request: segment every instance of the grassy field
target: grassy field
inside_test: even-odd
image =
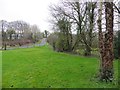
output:
[[[2,51],[0,51],[0,90],[2,86]]]
[[[117,81],[118,69],[118,65],[117,61],[114,61],[115,74],[115,78],[113,82],[111,83],[100,82],[95,78],[98,72],[99,66],[99,59],[92,57],[88,57],[78,56],[62,53],[54,52],[50,47],[46,45],[46,46],[32,48],[24,49],[19,49],[13,50],[3,51],[3,57],[2,61],[3,69],[3,80],[2,84],[3,88],[112,88],[117,87]]]

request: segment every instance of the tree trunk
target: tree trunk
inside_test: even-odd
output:
[[[7,44],[5,42],[4,49],[5,51],[7,48]]]
[[[91,56],[91,49],[87,44],[85,48],[86,48],[84,55],[87,56]]]
[[[91,51],[93,51],[91,50],[91,46],[92,46],[92,34],[93,34],[93,27],[95,26],[93,24],[94,24],[94,9],[95,9],[95,3],[92,2],[92,3],[89,4],[92,5],[90,10],[88,10],[88,16],[89,16],[89,19],[90,19],[89,22],[90,23],[90,29],[89,30],[88,36],[89,37],[87,43],[88,45],[86,45],[86,52],[85,52],[85,56],[91,56]],[[90,11],[91,10],[91,11]]]
[[[105,80],[106,82],[108,81],[112,81],[113,79],[113,58],[114,60],[113,53],[113,2],[104,2],[105,6],[105,10],[106,26],[106,32],[104,38],[103,37],[102,29],[101,28],[101,23],[100,25],[101,21],[101,18],[100,18],[98,23],[99,33],[99,45],[101,57],[101,61],[100,66],[101,64],[100,71],[100,80],[103,80],[101,81]]]

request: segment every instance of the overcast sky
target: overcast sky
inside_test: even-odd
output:
[[[25,21],[32,25],[35,24],[39,26],[37,27],[39,27],[41,31],[48,30],[50,30],[50,23],[48,21],[50,18],[49,6],[52,4],[57,4],[59,0],[0,0],[0,20],[5,20],[11,22],[9,21],[21,20]],[[86,1],[88,0],[83,0]]]
[[[51,5],[51,3],[57,4],[58,2],[58,0],[0,0],[0,20],[5,20],[11,22],[9,21],[21,20],[25,21],[32,25],[34,24],[38,25],[41,31],[48,30],[50,29],[50,25],[48,21],[49,17],[50,19],[49,9],[49,5]]]

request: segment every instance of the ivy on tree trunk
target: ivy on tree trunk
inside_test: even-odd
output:
[[[101,28],[101,19],[100,17],[98,21],[99,35],[99,46],[100,50],[101,60],[100,67],[101,65],[100,70],[100,80],[103,80],[101,81],[105,80],[106,82],[109,81],[111,82],[113,79],[113,58],[114,60],[113,53],[113,2],[104,2],[105,7],[105,11],[106,25],[106,30],[104,36]]]

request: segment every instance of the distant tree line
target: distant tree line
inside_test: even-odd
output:
[[[19,45],[19,46],[31,43],[34,43],[41,39],[43,37],[41,31],[40,33],[40,29],[36,26],[38,25],[30,25],[27,23],[23,21],[18,21],[8,22],[4,20],[1,20],[0,23],[1,31],[0,31],[2,34],[2,36],[1,39],[2,37],[2,41],[1,45],[2,43],[2,48],[5,49],[6,49],[6,46],[14,46]]]

